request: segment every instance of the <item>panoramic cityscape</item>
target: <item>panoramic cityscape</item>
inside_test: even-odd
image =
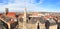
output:
[[[60,0],[0,0],[0,29],[60,29]]]
[[[5,12],[1,13],[0,14],[0,29],[60,29],[59,24],[60,26],[59,21],[60,23],[60,13],[54,12],[29,12],[25,11],[28,9],[26,8],[24,8],[24,12],[9,12],[9,8],[5,8]]]

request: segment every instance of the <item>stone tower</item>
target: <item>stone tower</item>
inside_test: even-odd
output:
[[[7,7],[6,9],[5,7],[5,13],[7,16],[8,11],[9,12]]]

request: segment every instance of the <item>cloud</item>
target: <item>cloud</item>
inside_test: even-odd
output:
[[[34,2],[34,0],[10,0],[7,5],[0,5],[0,9],[2,9],[0,11],[4,12],[6,12],[2,10],[6,10],[3,8],[9,8],[9,11],[12,12],[23,12],[24,8],[26,7],[28,12],[36,12],[34,11],[38,12],[42,12],[46,11],[45,12],[50,10],[45,8],[44,8],[40,6],[37,6],[37,4],[30,3],[30,2]],[[42,4],[44,0],[40,0],[39,4]]]
[[[40,4],[44,3],[45,0],[40,0]]]
[[[13,12],[18,12],[23,11],[26,6],[28,12],[32,12],[36,11],[37,12],[42,11],[46,11],[43,7],[39,7],[35,4],[29,2],[34,2],[34,0],[13,0],[15,1],[10,0],[7,5],[0,5],[1,9],[8,8],[9,8],[10,13],[11,12],[15,11]],[[40,0],[41,2],[40,3],[44,2],[41,0]],[[13,2],[15,3],[12,3]]]
[[[9,8],[9,11],[17,11],[15,10],[19,11],[21,9],[22,11],[25,6],[24,2],[20,2],[20,0],[14,0],[14,3],[10,3],[13,1],[8,1],[10,2],[6,5],[0,5],[1,9],[8,8]]]
[[[30,3],[37,4],[41,4],[46,0],[30,0]]]

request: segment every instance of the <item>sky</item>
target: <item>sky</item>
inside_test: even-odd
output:
[[[23,12],[24,8],[27,8],[27,12],[60,12],[60,0],[0,0],[0,12],[5,12],[5,8],[9,8],[9,12]]]

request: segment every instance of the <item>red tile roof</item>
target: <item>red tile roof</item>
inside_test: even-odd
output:
[[[13,12],[9,12],[7,15],[7,17],[15,17],[15,14],[17,13]]]
[[[46,19],[51,18],[53,18],[53,16],[49,15],[47,15],[43,17]]]

